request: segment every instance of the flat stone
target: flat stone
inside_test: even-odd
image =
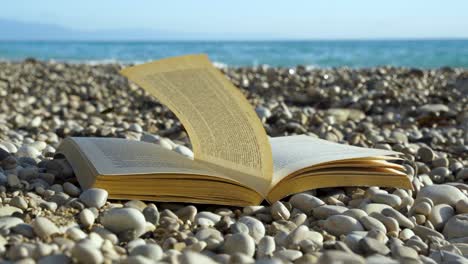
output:
[[[13,215],[14,213],[18,213],[22,214],[23,212],[24,211],[19,208],[14,206],[3,206],[5,207],[0,207],[0,217],[9,216]]]

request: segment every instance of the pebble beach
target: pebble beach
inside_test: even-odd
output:
[[[378,264],[405,263],[468,263],[468,178],[468,69],[447,67],[434,69],[383,67],[359,69],[350,68],[266,67],[220,67],[221,71],[243,92],[255,109],[269,136],[305,134],[344,144],[393,150],[403,153],[407,172],[415,190],[371,187],[334,188],[313,190],[293,195],[275,203],[241,208],[204,205],[111,200],[104,189],[81,189],[67,160],[53,158],[57,146],[67,136],[118,137],[155,143],[191,158],[190,142],[184,129],[173,113],[144,91],[117,73],[126,65],[114,64],[72,64],[27,59],[19,62],[0,61],[0,241],[0,263],[201,263],[373,263]]]

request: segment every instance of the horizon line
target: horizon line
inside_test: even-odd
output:
[[[270,38],[258,39],[222,39],[224,38],[217,39],[213,38],[213,39],[159,39],[112,39],[66,39],[0,39],[0,42],[320,42],[325,41],[342,42],[351,41],[355,42],[364,41],[453,41],[468,40],[468,37],[417,37],[413,38],[397,37],[386,37],[384,38],[276,38],[268,39]]]

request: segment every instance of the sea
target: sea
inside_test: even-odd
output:
[[[0,41],[0,60],[8,60],[19,61],[29,58],[34,58],[47,61],[51,60],[75,63],[139,63],[177,55],[204,53],[209,55],[210,59],[220,65],[233,66],[256,66],[263,65],[289,67],[300,65],[308,67],[320,67],[324,68],[339,67],[366,68],[385,65],[396,66],[425,68],[454,67],[468,68],[468,39],[444,40],[333,40],[299,41]]]

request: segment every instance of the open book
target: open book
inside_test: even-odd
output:
[[[294,193],[316,188],[346,186],[380,186],[413,188],[402,166],[392,162],[398,153],[386,150],[363,148],[339,144],[307,136],[294,136],[269,138],[255,112],[239,90],[235,87],[214,67],[205,55],[190,55],[166,59],[124,69],[121,73],[142,87],[170,108],[183,124],[190,138],[194,154],[194,160],[151,143],[113,138],[66,138],[56,151],[65,156],[71,165],[82,188],[100,187],[108,190],[110,198],[218,204],[243,206],[260,204],[264,199],[273,202]]]

